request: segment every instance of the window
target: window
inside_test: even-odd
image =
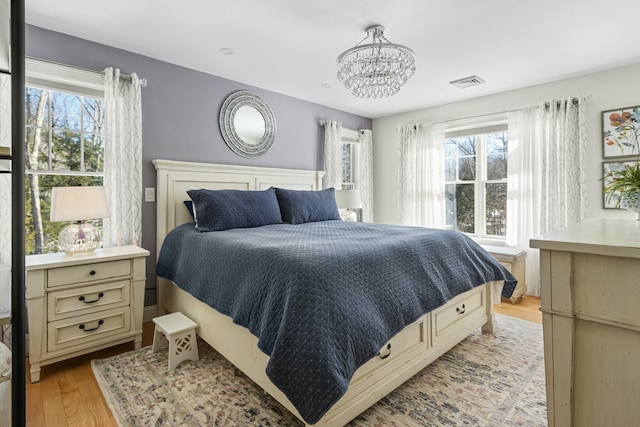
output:
[[[358,142],[358,135],[357,131],[343,128],[342,133],[342,190],[354,189],[356,185],[356,172],[355,168],[357,167],[356,156],[356,145]]]
[[[25,250],[27,254],[57,252],[57,236],[66,223],[62,222],[49,223],[51,188],[61,186],[102,185],[104,173],[104,102],[99,91],[93,90],[82,84],[72,85],[64,67],[53,64],[42,63],[32,60],[27,62],[27,86],[25,90],[25,171],[26,235]],[[92,223],[101,229],[102,219]],[[67,76],[62,80],[61,75]]]
[[[504,130],[487,133],[474,132],[464,135],[459,132],[448,132],[445,138],[445,184],[446,206],[446,225],[448,229],[454,229],[480,237],[505,239],[506,231],[507,160],[508,146],[508,132]]]

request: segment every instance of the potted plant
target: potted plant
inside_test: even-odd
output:
[[[612,171],[605,176],[606,184],[604,188],[607,202],[610,202],[612,199],[617,200],[617,205],[622,208],[625,208],[636,213],[636,219],[640,220],[640,160],[634,163],[625,165],[620,169]]]

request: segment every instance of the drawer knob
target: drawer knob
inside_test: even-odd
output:
[[[86,329],[85,325],[84,324],[80,324],[79,327],[79,329],[83,330],[86,332],[91,332],[96,330],[100,328],[100,327],[104,322],[102,319],[98,321],[98,326],[94,327],[95,328]]]
[[[456,312],[457,312],[462,315],[463,314],[467,311],[466,310],[465,304],[462,304],[462,308],[458,307],[456,308]]]
[[[102,292],[100,292],[97,299],[91,300],[89,301],[85,299],[85,296],[81,296],[79,297],[79,301],[81,301],[85,303],[86,304],[91,304],[99,301],[104,295],[104,293]]]
[[[95,270],[91,270],[89,274],[93,276],[94,274],[95,276],[96,272]]]
[[[388,352],[384,355],[381,354],[381,352],[379,352],[378,356],[383,360],[387,358],[391,355],[391,343],[388,343],[386,347],[387,351]]]

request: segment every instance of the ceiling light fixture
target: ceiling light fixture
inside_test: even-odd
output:
[[[221,54],[228,55],[233,55],[234,53],[234,51],[232,49],[228,48],[220,48],[219,51]]]
[[[374,25],[366,28],[366,37],[354,47],[347,50],[338,56],[337,61],[338,70],[337,77],[355,96],[363,98],[379,98],[394,95],[407,81],[415,72],[415,53],[410,49],[404,46],[392,43],[384,37],[384,27],[380,25]],[[370,43],[362,44],[366,39],[371,39]]]

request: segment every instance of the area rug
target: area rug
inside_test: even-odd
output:
[[[382,426],[547,426],[542,336],[541,325],[496,314],[498,327],[495,334],[482,334],[479,330],[348,424],[353,427]],[[94,374],[117,422],[122,426],[302,426],[297,419],[203,341],[199,341],[200,361],[183,361],[174,371],[167,373],[167,350],[152,354],[149,347],[101,360],[91,361]]]

